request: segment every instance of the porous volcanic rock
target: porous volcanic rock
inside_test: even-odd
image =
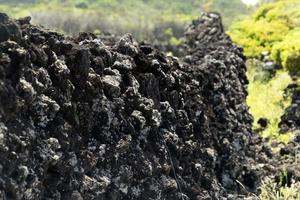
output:
[[[293,82],[286,89],[286,94],[292,97],[291,105],[287,107],[284,114],[281,118],[279,125],[280,130],[279,134],[291,134],[292,137],[290,142],[285,145],[280,144],[276,144],[275,143],[276,147],[280,146],[280,152],[279,150],[280,158],[278,159],[281,163],[286,169],[286,174],[288,174],[284,183],[290,186],[291,181],[295,181],[300,182],[300,166],[299,162],[300,152],[300,108],[300,89],[298,81],[298,76],[292,76]]]
[[[138,199],[142,200],[207,199],[243,199],[243,195],[248,195],[248,191],[256,192],[262,167],[257,160],[257,150],[250,149],[256,144],[252,139],[251,127],[252,119],[245,104],[246,92],[245,59],[241,49],[235,46],[223,30],[220,16],[214,13],[209,13],[196,20],[188,27],[186,35],[186,55],[182,61],[174,57],[168,57],[148,45],[138,45],[128,33],[115,43],[102,41],[92,34],[84,33],[72,38],[31,25],[29,17],[15,21],[11,20],[4,14],[0,14],[0,199],[89,199],[112,200]]]
[[[300,101],[300,88],[298,83],[297,82],[298,77],[295,77],[295,78],[292,84],[289,85],[286,90],[286,93],[292,97],[291,105],[285,110],[285,114],[281,117],[281,121],[280,126],[282,134],[283,133],[285,133],[289,131],[295,131],[300,129],[300,107],[299,109]]]

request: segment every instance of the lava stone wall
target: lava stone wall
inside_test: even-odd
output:
[[[246,93],[245,59],[240,48],[236,47],[223,31],[220,15],[213,13],[203,15],[189,26],[186,33],[186,55],[182,58],[169,57],[146,44],[137,44],[129,34],[125,35],[117,42],[108,44],[89,33],[83,33],[71,38],[30,24],[30,17],[13,21],[4,14],[0,14],[0,166],[0,199],[96,199],[105,200],[150,199],[154,200],[195,199],[237,199],[237,195],[244,193],[240,183],[250,191],[256,191],[258,178],[250,150],[252,118],[249,114],[245,103]]]

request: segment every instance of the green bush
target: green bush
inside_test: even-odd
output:
[[[289,32],[282,42],[280,42],[276,43],[272,49],[271,54],[274,59],[279,63],[281,63],[283,67],[292,72],[300,73],[300,28],[297,28],[292,31]]]
[[[274,43],[278,42],[283,40],[285,36],[290,30],[286,25],[280,22],[276,21],[268,21],[267,19],[263,19],[256,21],[252,19],[247,19],[232,26],[229,33],[233,40],[235,42],[244,47],[245,53],[248,57],[254,57],[264,51],[271,51],[273,47]]]
[[[233,41],[244,47],[246,55],[251,58],[256,56],[262,52],[267,51],[271,52],[271,56],[286,69],[294,72],[300,70],[300,33],[299,29],[300,21],[300,0],[278,0],[278,1],[264,5],[251,17],[235,24],[231,27],[229,33],[232,37]]]

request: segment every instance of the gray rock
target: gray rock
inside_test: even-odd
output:
[[[111,98],[115,98],[120,96],[121,92],[120,83],[121,85],[121,77],[113,75],[107,75],[102,78],[102,81],[104,85],[104,89],[106,96],[110,97]]]

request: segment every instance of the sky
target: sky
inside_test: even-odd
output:
[[[248,5],[254,5],[260,1],[258,0],[241,0],[242,2]]]

